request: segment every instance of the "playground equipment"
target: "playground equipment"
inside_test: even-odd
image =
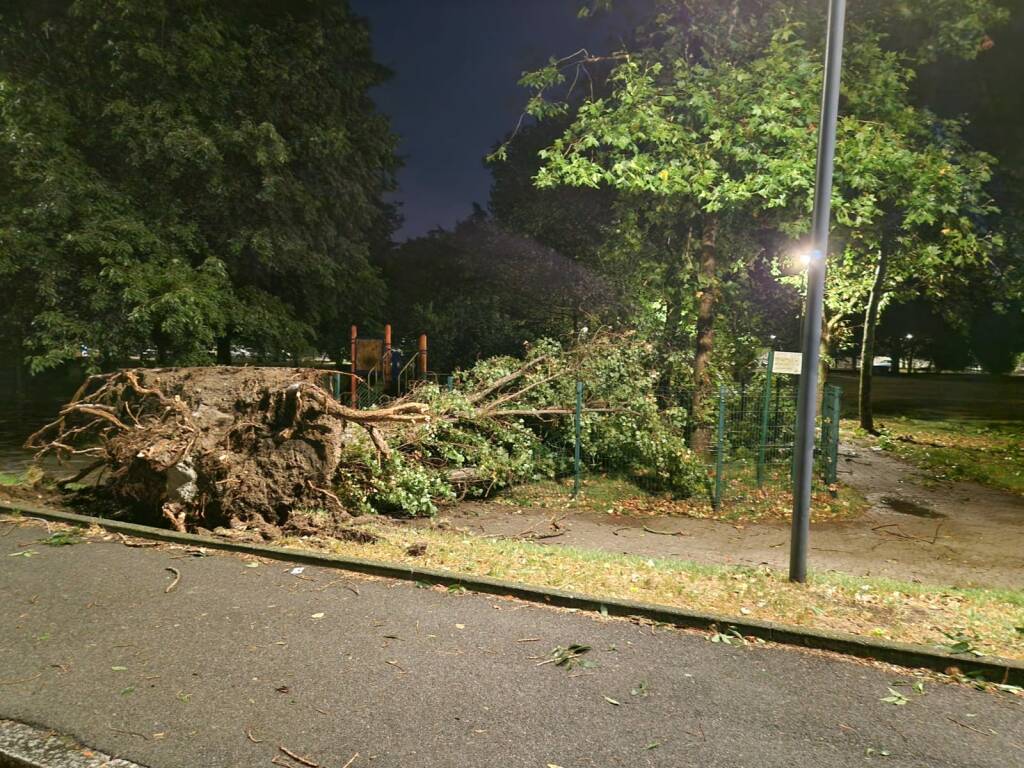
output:
[[[383,338],[359,338],[357,325],[351,325],[350,342],[350,368],[349,397],[351,408],[365,408],[375,406],[385,397],[399,397],[410,390],[415,381],[428,377],[428,343],[426,334],[419,334],[416,352],[407,358],[403,351],[392,346],[392,327],[388,323],[384,328]],[[335,393],[340,398],[340,392]]]

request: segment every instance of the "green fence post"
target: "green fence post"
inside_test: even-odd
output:
[[[716,510],[720,508],[722,492],[724,461],[724,444],[726,397],[726,388],[723,384],[719,387],[718,422],[716,448],[715,487],[714,491],[713,506]]]
[[[768,349],[767,364],[762,402],[761,421],[758,445],[757,464],[757,487],[762,488],[764,478],[767,438],[768,434],[772,376],[774,357],[774,349]]]
[[[583,401],[584,385],[582,381],[576,381],[576,388],[575,418],[574,423],[575,430],[574,449],[574,476],[573,499],[578,498],[581,481],[581,424]]]
[[[446,388],[449,392],[454,390],[454,375],[448,375],[446,379]]]
[[[798,425],[798,412],[794,412],[793,444],[791,451],[790,479],[791,487],[795,489],[796,477],[796,437]]]

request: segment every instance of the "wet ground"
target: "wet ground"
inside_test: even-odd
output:
[[[1024,589],[1024,497],[966,482],[937,484],[926,479],[917,469],[891,456],[857,444],[845,444],[840,451],[840,479],[865,495],[872,507],[858,519],[813,524],[811,533],[810,568],[936,584]],[[442,513],[456,526],[484,535],[552,534],[540,542],[552,546],[569,546],[656,557],[676,557],[701,562],[785,568],[788,562],[789,525],[781,522],[737,523],[680,517],[642,518],[586,512],[566,515],[564,510],[516,507],[493,503],[464,503]]]

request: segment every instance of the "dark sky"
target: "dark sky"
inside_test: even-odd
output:
[[[564,56],[584,46],[593,51],[604,51],[612,44],[608,24],[577,20],[578,0],[350,0],[355,12],[369,19],[376,58],[394,71],[394,80],[373,93],[379,108],[391,117],[393,128],[402,139],[400,151],[405,161],[395,199],[401,202],[404,224],[395,239],[402,240],[440,226],[447,228],[470,213],[473,201],[486,205],[491,177],[481,160],[517,121],[528,93],[516,85],[522,71],[542,66],[551,55]]]

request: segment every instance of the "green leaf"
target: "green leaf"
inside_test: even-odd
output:
[[[882,702],[891,704],[897,706],[902,706],[908,704],[908,699],[901,693],[889,686],[888,690],[890,695],[881,699]]]

